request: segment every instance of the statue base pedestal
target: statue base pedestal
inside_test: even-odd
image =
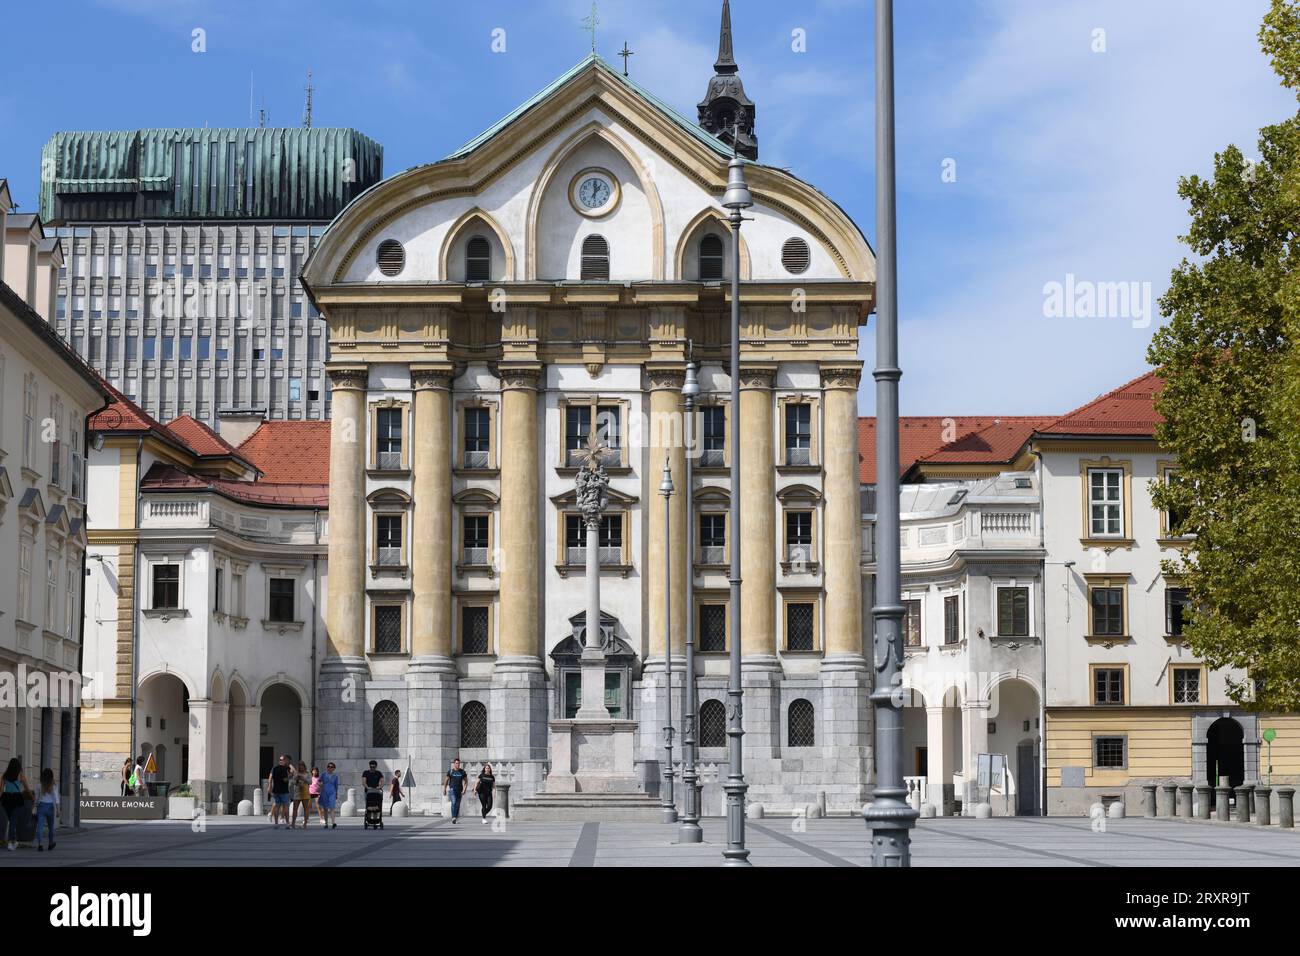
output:
[[[549,723],[550,735],[551,770],[538,794],[515,803],[511,816],[518,820],[657,821],[661,819],[662,809],[658,801],[646,794],[644,782],[637,773],[635,762],[636,721],[606,718],[602,720],[572,719],[554,720]]]

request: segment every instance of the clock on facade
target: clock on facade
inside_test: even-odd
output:
[[[578,212],[588,217],[601,217],[609,214],[617,207],[620,197],[620,191],[618,180],[605,170],[592,168],[583,170],[574,177],[570,185],[569,194],[571,203]]]

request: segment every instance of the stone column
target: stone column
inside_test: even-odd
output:
[[[1211,795],[1213,788],[1206,784],[1197,784],[1195,787],[1196,798],[1195,813],[1197,819],[1208,820],[1211,818]]]
[[[210,786],[217,781],[214,765],[218,741],[213,739],[213,703],[207,698],[191,698],[189,702],[188,735],[189,759],[188,764],[189,780],[174,779],[167,781],[173,786],[189,783],[195,795],[198,807],[208,808]],[[164,774],[157,774],[155,778],[161,778]]]
[[[644,467],[646,494],[644,498],[645,529],[647,541],[646,577],[647,581],[649,661],[664,658],[665,612],[665,586],[671,589],[673,601],[670,625],[673,657],[680,661],[684,652],[686,612],[684,599],[687,572],[694,558],[685,554],[683,544],[686,540],[685,485],[685,460],[680,396],[684,375],[681,368],[647,367],[650,396],[649,460]],[[665,582],[665,550],[662,496],[653,493],[661,480],[664,457],[668,458],[675,494],[669,499],[670,535],[674,548],[671,578]]]
[[[500,582],[498,609],[498,655],[494,671],[489,719],[489,745],[499,758],[516,763],[521,796],[533,792],[540,782],[541,764],[547,757],[547,689],[541,649],[540,552],[542,547],[538,474],[542,465],[539,443],[538,392],[542,371],[540,364],[504,364],[499,371],[501,386],[500,447],[501,498],[499,530]]]
[[[1221,821],[1228,821],[1230,818],[1230,804],[1233,791],[1231,787],[1226,785],[1221,785],[1215,788],[1216,799],[1215,804],[1216,818]]]
[[[1235,822],[1249,823],[1251,818],[1250,814],[1253,789],[1253,785],[1243,785],[1235,788],[1236,801],[1235,806]]]
[[[949,816],[953,813],[954,795],[952,782],[953,766],[951,755],[951,743],[946,736],[948,708],[941,706],[927,706],[927,802],[935,806],[938,816]]]
[[[1159,814],[1168,817],[1175,817],[1176,799],[1178,785],[1170,783],[1168,784],[1163,784],[1161,788],[1161,805]]]
[[[1177,787],[1177,813],[1180,818],[1187,819],[1192,819],[1193,815],[1193,786],[1189,784],[1179,784]]]
[[[1294,787],[1278,787],[1277,791],[1279,799],[1278,816],[1278,827],[1283,828],[1292,828],[1294,824],[1293,805]]]
[[[825,586],[823,644],[824,655],[820,667],[822,685],[825,744],[838,755],[822,769],[827,781],[841,797],[839,803],[855,811],[871,798],[866,782],[871,772],[870,676],[863,650],[863,577],[861,571],[861,515],[857,431],[857,391],[861,375],[858,364],[822,368],[821,381],[824,392],[824,431],[819,442],[825,469],[825,506],[822,516],[823,565]]]
[[[451,482],[453,464],[451,387],[454,371],[450,364],[412,365],[411,371],[414,394],[413,456],[413,512],[411,528],[412,590],[411,659],[404,677],[408,688],[407,719],[410,757],[427,778],[439,784],[459,745],[459,702],[457,673],[453,657],[452,567],[455,560]]]
[[[366,735],[365,682],[369,676],[365,647],[366,522],[365,475],[368,444],[366,402],[367,366],[340,366],[328,368],[332,390],[328,565],[329,577],[326,610],[326,653],[320,665],[316,701],[321,739],[328,742],[341,774],[358,768],[365,757]]]
[[[1157,784],[1142,784],[1143,798],[1143,816],[1153,818],[1157,815]]]
[[[981,797],[978,792],[978,754],[988,752],[989,701],[985,700],[970,700],[962,705],[963,731],[963,779],[964,787],[962,815],[970,816],[974,815],[974,805],[979,802],[987,802],[995,813],[1001,815],[1015,815],[1015,794],[1008,794],[1004,800],[1002,796],[996,798],[990,793]],[[1021,785],[1021,781],[1016,778],[1015,783],[1017,790]],[[1007,767],[1008,779],[1013,768]]]
[[[739,490],[744,523],[741,529],[727,528],[728,536],[740,532],[742,545],[742,651],[747,664],[762,667],[776,665],[776,522],[774,416],[772,388],[775,376],[774,367],[741,368],[741,425],[745,439],[742,448],[731,452],[741,456],[743,486]]]
[[[260,718],[261,708],[257,706],[247,706],[241,708],[243,723],[243,739],[238,743],[243,749],[243,769],[242,778],[239,782],[247,791],[244,795],[244,799],[252,799],[252,791],[260,788],[262,783],[260,775]]]

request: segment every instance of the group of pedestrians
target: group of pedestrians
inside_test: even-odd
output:
[[[451,800],[451,820],[454,825],[459,822],[461,802],[469,782],[469,774],[462,766],[461,758],[455,758],[444,780],[443,789],[444,796],[449,795]],[[495,778],[491,763],[484,763],[475,782],[474,791],[480,801],[483,824],[489,824],[488,818],[493,808]]]
[[[56,817],[61,818],[61,801],[53,770],[45,767],[41,772],[39,779],[39,792],[32,791],[19,758],[13,757],[9,761],[2,779],[3,783],[0,789],[0,833],[9,851],[16,851],[22,814],[28,800],[33,801],[36,818],[36,830],[35,839],[38,851],[46,850],[41,841],[43,830],[48,842],[48,849],[52,851],[56,845],[54,834]]]
[[[327,763],[324,774],[315,766],[309,772],[305,761],[298,761],[295,766],[288,754],[283,754],[268,775],[266,782],[270,821],[276,829],[283,823],[289,829],[297,828],[299,811],[302,815],[301,829],[306,829],[313,810],[317,813],[324,829],[337,828],[337,800],[339,781],[334,762]]]
[[[128,757],[124,761],[121,773],[121,797],[134,796],[140,797],[148,795],[145,769],[147,761],[146,756],[142,755],[134,760]]]

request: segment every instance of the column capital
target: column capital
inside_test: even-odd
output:
[[[368,386],[368,370],[366,366],[347,365],[349,366],[327,366],[326,371],[334,390],[354,390],[365,391]]]
[[[860,384],[862,367],[860,362],[849,365],[824,366],[820,368],[821,384],[824,389],[847,389],[856,392]]]
[[[455,367],[450,364],[441,364],[410,365],[412,388],[417,391],[427,389],[450,390],[452,381],[455,376]]]
[[[742,366],[740,370],[740,389],[745,390],[771,390],[774,384],[777,370],[776,365],[767,365],[765,366]]]
[[[646,363],[645,368],[649,391],[671,391],[679,393],[683,387],[685,371],[683,366],[679,364],[672,364]]]
[[[529,363],[521,365],[503,365],[498,368],[497,372],[501,382],[501,390],[538,390],[544,367],[539,363]]]

